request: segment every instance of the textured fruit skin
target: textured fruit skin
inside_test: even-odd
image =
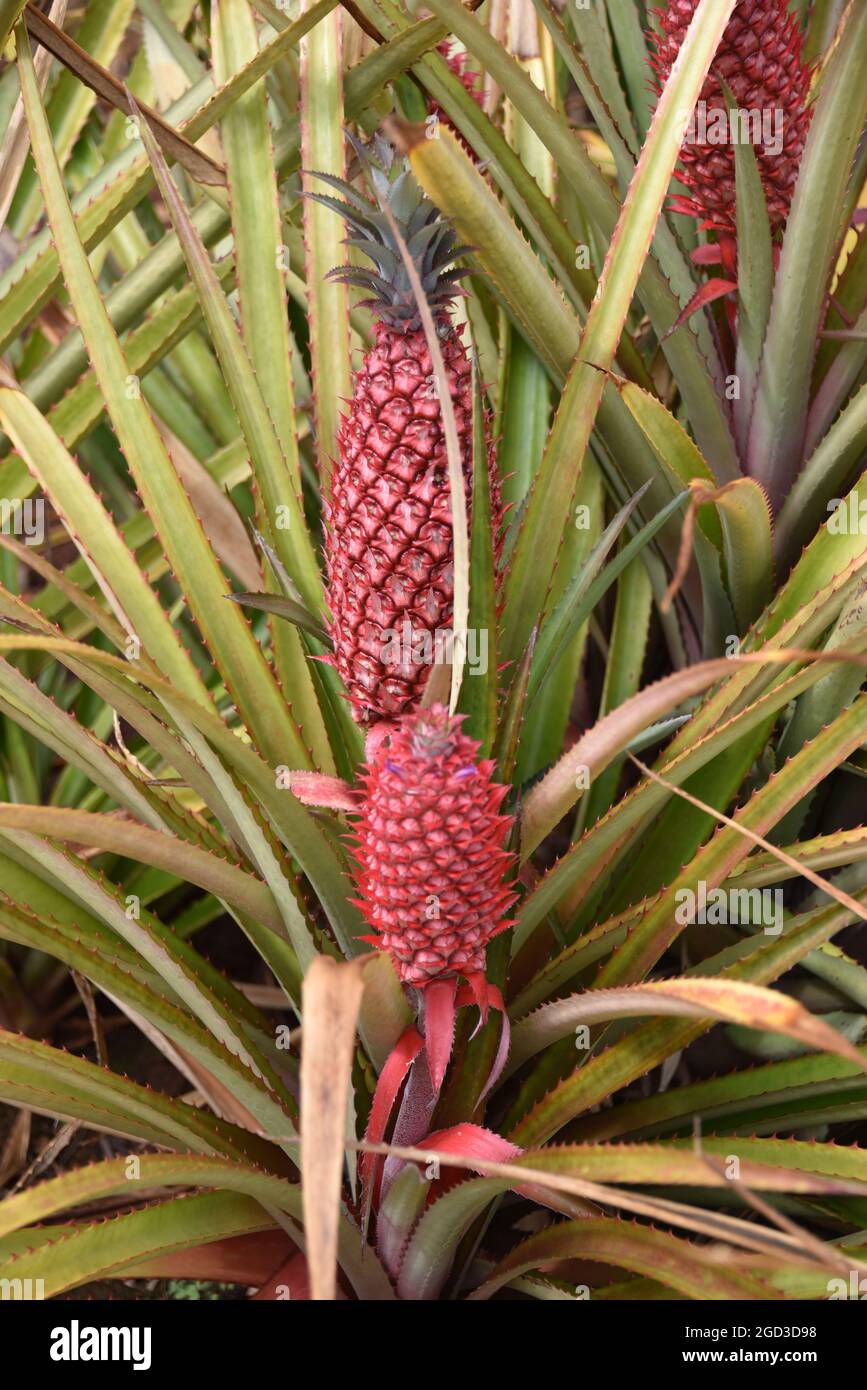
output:
[[[487,942],[511,924],[506,916],[516,896],[501,880],[515,856],[504,847],[514,819],[499,812],[508,788],[492,781],[493,761],[476,761],[479,744],[460,731],[460,717],[452,718],[441,705],[406,716],[378,747],[361,780],[364,791],[361,815],[355,829],[359,905],[376,935],[370,939],[379,949],[390,952],[402,983],[422,989],[439,980],[484,973]]]
[[[720,77],[727,83],[740,110],[783,111],[783,148],[777,156],[761,145],[754,145],[773,230],[786,221],[813,112],[806,107],[812,71],[802,60],[802,37],[799,23],[788,7],[787,0],[738,0],[699,98],[710,108],[726,108]],[[678,180],[688,189],[689,197],[679,196],[672,201],[673,210],[694,216],[722,234],[736,235],[736,189],[734,149],[731,144],[717,145],[686,142],[682,148]],[[651,59],[660,89],[672,69],[699,0],[670,0],[667,8],[656,11],[663,33],[656,41],[656,53]]]
[[[451,628],[454,589],[452,528],[447,453],[439,399],[433,387],[432,364],[422,328],[404,332],[379,321],[374,330],[374,343],[355,378],[352,401],[338,433],[339,459],[332,478],[332,496],[326,508],[326,552],[334,663],[345,685],[357,721],[365,723],[401,715],[419,701],[431,667],[412,658],[425,654],[422,644],[400,643],[401,664],[397,664],[388,633],[403,633],[407,619],[416,633],[433,633]],[[469,500],[472,459],[472,368],[464,345],[445,317],[439,318],[440,342],[453,403]]]

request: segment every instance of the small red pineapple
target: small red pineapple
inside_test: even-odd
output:
[[[393,1142],[414,1145],[426,1133],[452,1054],[456,1009],[477,1004],[483,1023],[492,1007],[503,1015],[499,1043],[481,1101],[503,1071],[509,1048],[510,1030],[502,995],[485,977],[487,943],[510,925],[508,915],[517,895],[502,881],[515,856],[505,846],[515,818],[500,811],[509,788],[492,781],[493,761],[477,761],[478,743],[461,732],[462,716],[451,716],[442,705],[408,714],[392,725],[383,724],[368,737],[368,762],[357,789],[316,773],[293,773],[292,790],[306,803],[355,813],[355,881],[361,896],[357,903],[376,935],[363,938],[390,955],[401,983],[413,992],[417,1025],[407,1027],[381,1068],[365,1135],[370,1144],[381,1143],[402,1087],[407,1087]],[[378,1160],[370,1151],[361,1160],[366,1206],[375,1197]],[[479,1131],[487,1143],[502,1144],[498,1137]],[[493,1156],[509,1157],[513,1151],[498,1150]],[[414,1063],[423,1056],[426,1064],[421,1070]]]
[[[455,51],[451,39],[444,39],[437,47],[438,53],[445,58],[451,72],[458,77],[467,92],[474,97],[477,101],[481,100],[477,85],[479,74],[468,67],[468,56],[464,51],[460,50]]]
[[[453,51],[451,40],[445,39],[437,47],[438,53],[445,59],[452,74],[458,78],[465,90],[479,106],[483,106],[483,94],[477,83],[479,74],[468,67],[468,55],[462,50]],[[432,101],[429,107],[430,114],[449,126],[471,159],[477,162],[475,153],[465,138],[452,123],[438,102]]]
[[[754,145],[773,229],[780,227],[787,218],[812,114],[807,104],[812,72],[802,59],[802,35],[798,19],[789,9],[788,0],[738,0],[699,98],[706,111],[727,108],[721,80],[727,84],[740,111],[780,114],[781,146],[775,149],[776,139]],[[683,143],[679,178],[690,194],[674,199],[673,210],[695,217],[730,240],[736,236],[736,188],[734,150],[731,143],[714,144],[700,139]],[[669,0],[667,8],[656,12],[663,34],[655,38],[656,52],[651,60],[661,89],[670,74],[698,4],[698,0]]]
[[[352,231],[348,240],[373,262],[373,269],[339,268],[330,274],[370,291],[369,305],[375,314],[374,341],[355,377],[353,395],[338,435],[339,455],[326,508],[326,549],[333,658],[359,723],[395,717],[417,706],[439,644],[451,630],[453,609],[453,538],[447,453],[436,381],[413,290],[394,232],[383,209],[387,204],[413,261],[436,324],[455,413],[469,504],[471,493],[473,395],[471,361],[448,312],[464,270],[451,268],[462,251],[453,232],[421,192],[407,169],[390,178],[393,153],[384,142],[376,143],[376,163],[367,151],[359,150],[378,203],[369,202],[348,184],[328,178],[345,195],[345,203],[322,194],[310,195],[341,213]],[[494,523],[499,533],[499,500],[491,456]]]
[[[364,915],[377,934],[368,940],[391,955],[402,983],[424,990],[436,982],[464,976],[474,987],[483,985],[487,942],[510,925],[506,916],[516,896],[502,881],[513,856],[505,846],[514,818],[499,812],[508,788],[492,781],[493,761],[476,762],[479,744],[461,732],[461,717],[451,717],[441,705],[405,717],[377,748],[362,779],[364,794],[357,826],[356,875]]]

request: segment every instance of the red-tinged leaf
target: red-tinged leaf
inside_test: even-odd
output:
[[[32,1240],[40,1228],[20,1232],[18,1239],[29,1242],[16,1253],[6,1243],[5,1258],[0,1261],[0,1278],[43,1278],[45,1295],[49,1299],[100,1278],[123,1277],[128,1271],[139,1277],[139,1266],[151,1267],[180,1251],[187,1253],[214,1240],[224,1241],[231,1236],[262,1236],[278,1223],[255,1198],[237,1192],[213,1191],[189,1195],[181,1195],[124,1213],[110,1221],[89,1219],[78,1224],[49,1227],[44,1239]]]
[[[592,1217],[577,1221],[563,1222],[531,1237],[511,1251],[500,1261],[492,1275],[471,1295],[470,1299],[487,1299],[503,1286],[521,1274],[561,1259],[589,1259],[622,1268],[661,1281],[687,1298],[715,1300],[769,1300],[782,1297],[759,1275],[722,1265],[716,1247],[703,1247],[652,1227],[643,1227],[604,1217]]]
[[[253,1288],[262,1288],[276,1268],[283,1268],[293,1248],[290,1238],[281,1230],[268,1230],[250,1234],[237,1235],[186,1249],[154,1255],[135,1268],[136,1278],[170,1278],[203,1280],[244,1285]]]
[[[522,1150],[491,1130],[468,1122],[463,1122],[455,1126],[433,1132],[403,1153],[414,1154],[416,1163],[425,1164],[424,1176],[434,1179],[429,1188],[428,1209],[439,1201],[448,1191],[467,1179],[468,1171],[488,1171],[488,1165],[509,1163],[521,1156]],[[398,1159],[401,1181],[406,1167],[413,1165],[413,1158]],[[462,1160],[460,1165],[449,1164],[450,1157]],[[401,1260],[394,1272],[399,1276]],[[522,1192],[521,1187],[515,1187],[515,1191]],[[430,1149],[429,1159],[425,1152]]]
[[[496,1084],[504,1068],[509,1052],[511,1036],[510,1020],[500,990],[478,973],[472,975],[468,985],[462,987],[457,996],[458,1008],[473,1003],[477,1004],[480,1010],[480,1020],[472,1037],[486,1024],[489,1008],[493,1007],[502,1014],[502,1027],[497,1052],[489,1075],[479,1098],[480,1105]]]
[[[274,1301],[289,1300],[293,1302],[310,1301],[309,1273],[305,1254],[296,1251],[290,1258],[277,1269],[269,1279],[260,1286],[252,1301]],[[341,1300],[344,1296],[338,1287],[337,1298]]]
[[[469,1123],[462,1123],[447,1129],[431,1133],[419,1147],[429,1146],[440,1153],[455,1154],[471,1159],[477,1159],[485,1163],[494,1162],[503,1163],[520,1156],[522,1150],[496,1133],[484,1127]]]
[[[480,1021],[473,1035],[487,1023],[488,1013],[491,1002],[490,991],[495,988],[489,984],[482,972],[473,972],[468,978],[468,983],[458,992],[458,1006],[463,1007],[473,1004],[477,1005],[480,1011]]]
[[[290,775],[289,784],[291,792],[305,805],[333,810],[353,812],[359,810],[359,796],[342,778],[314,772],[293,771]]]
[[[381,1143],[402,1084],[413,1062],[424,1046],[424,1040],[414,1027],[410,1027],[404,1033],[387,1060],[381,1071],[374,1096],[365,1137],[367,1143]],[[377,1181],[378,1158],[376,1154],[364,1153],[361,1164],[363,1225],[366,1230]]]
[[[703,662],[674,673],[647,687],[599,720],[574,744],[530,791],[524,805],[521,834],[521,858],[525,861],[579,798],[577,773],[586,766],[592,782],[627,744],[653,722],[687,699],[702,693],[717,682],[726,679],[743,656]]]
[[[722,248],[718,242],[708,242],[695,248],[691,254],[691,259],[696,266],[716,265],[721,263],[722,257]]]
[[[697,312],[708,305],[738,290],[738,282],[714,277],[708,281],[698,289],[666,334],[663,342],[675,332]]]
[[[866,1071],[867,1064],[858,1049],[836,1030],[787,995],[754,984],[726,979],[678,978],[608,989],[599,987],[543,1006],[516,1027],[512,1067],[517,1068],[528,1058],[560,1038],[570,1036],[577,1026],[618,1018],[642,1016],[668,1016],[714,1018],[789,1037],[810,1048],[834,1053]]]
[[[435,1095],[440,1093],[452,1052],[454,1039],[457,982],[456,977],[432,983],[424,992],[425,1011],[424,1016],[425,1048]]]
[[[720,1187],[724,1181],[731,1191],[739,1181],[745,1189],[828,1196],[867,1196],[867,1153],[862,1149],[784,1139],[754,1139],[738,1135],[738,1179],[725,1175],[725,1162],[731,1153],[731,1134],[717,1138],[702,1136],[698,1146],[692,1137],[665,1142],[591,1143],[558,1145],[524,1153],[520,1162],[537,1173],[558,1174],[604,1184],[648,1185],[661,1184],[670,1187]],[[592,1201],[593,1189],[581,1193]]]
[[[497,1051],[492,1067],[479,1099],[480,1104],[484,1102],[487,1097],[496,1085],[506,1064],[511,1044],[511,1029],[509,1016],[504,1007],[501,1007],[502,1025]]]

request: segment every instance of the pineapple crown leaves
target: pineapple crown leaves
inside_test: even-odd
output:
[[[332,269],[327,277],[370,291],[370,298],[362,302],[390,326],[409,333],[421,327],[418,306],[402,256],[400,241],[404,244],[415,265],[426,298],[435,317],[442,316],[458,292],[457,283],[472,272],[453,263],[473,248],[459,244],[455,231],[422,192],[405,161],[399,167],[392,146],[376,135],[369,147],[347,132],[375,202],[366,198],[342,178],[321,171],[309,173],[342,194],[344,201],[325,193],[307,191],[304,195],[335,211],[348,225],[351,233],[344,242],[362,252],[372,263],[372,269],[348,265]],[[400,237],[395,235],[392,218]]]

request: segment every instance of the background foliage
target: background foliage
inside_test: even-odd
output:
[[[735,0],[703,0],[701,26],[657,108],[647,73],[648,8],[642,0],[550,1],[306,2],[57,0],[49,6],[0,3],[0,200],[2,204],[0,566],[0,1278],[45,1278],[48,1296],[106,1280],[172,1276],[359,1299],[528,1298],[828,1298],[830,1281],[867,1262],[867,1072],[865,575],[867,535],[858,489],[867,440],[865,231],[867,6],[835,0],[793,0],[814,66],[814,119],[777,265],[747,151],[739,163],[739,331],[735,361],[718,304],[682,317],[703,281],[691,254],[705,235],[666,204],[683,129]],[[340,814],[308,810],[288,789],[292,770],[355,778],[364,745],[324,654],[321,519],[341,413],[371,322],[353,291],[325,275],[345,258],[341,219],[301,194],[310,170],[347,174],[346,127],[366,136],[383,127],[472,251],[461,314],[478,363],[478,410],[490,411],[509,516],[498,595],[481,475],[458,562],[471,627],[491,637],[488,673],[453,675],[452,695],[513,793],[520,905],[487,961],[514,1023],[510,1064],[483,1102],[500,1022],[479,1031],[464,1009],[427,1161],[404,1165],[368,1231],[356,1172],[376,1082],[409,1017],[388,958],[366,954]],[[697,887],[783,890],[780,931],[756,919],[686,926],[675,909]],[[471,91],[437,46],[447,37],[478,77]]]

